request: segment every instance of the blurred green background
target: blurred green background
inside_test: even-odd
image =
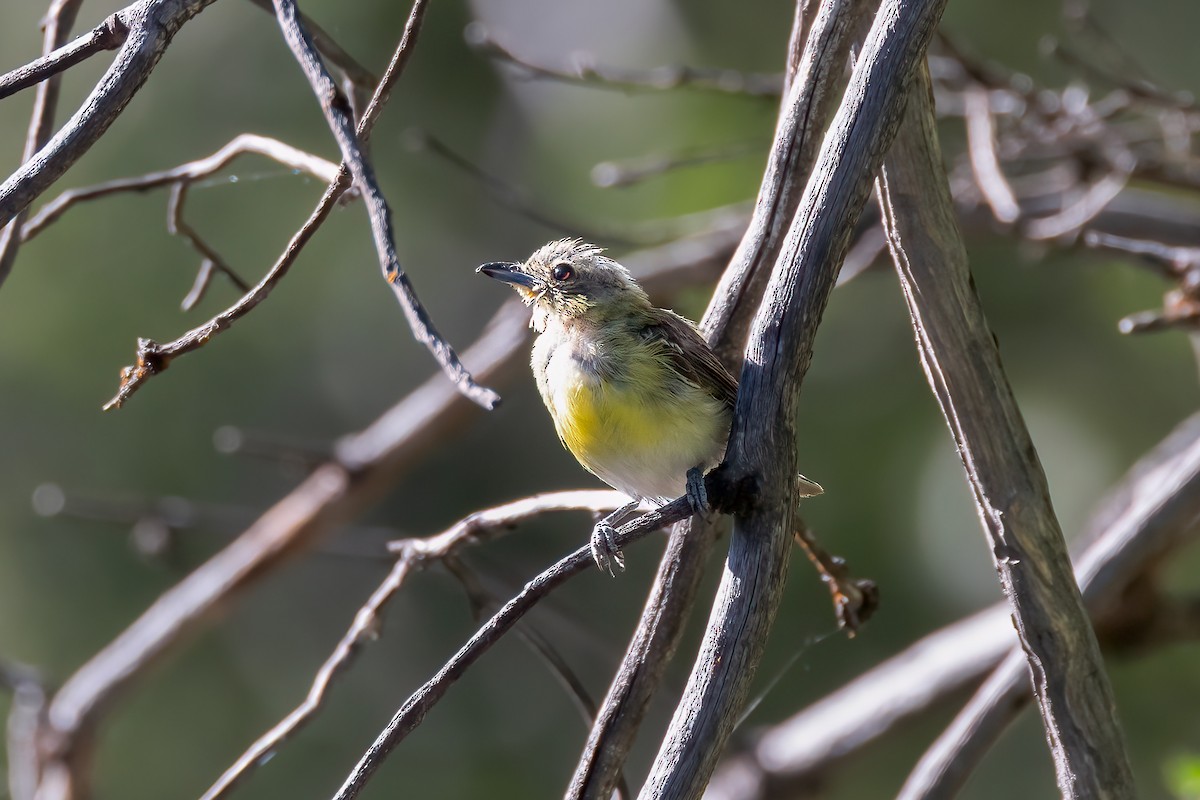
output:
[[[74,210],[22,251],[0,301],[0,655],[34,665],[57,683],[111,639],[151,601],[293,487],[302,474],[286,464],[219,454],[213,432],[224,426],[317,448],[363,427],[435,371],[380,278],[361,205],[338,208],[275,294],[234,328],[147,384],[122,411],[101,413],[140,335],[166,342],[235,301],[235,289],[218,279],[196,310],[179,311],[199,259],[165,230],[166,192],[108,198]],[[466,46],[462,29],[475,18],[523,57],[560,64],[582,50],[604,63],[648,67],[677,62],[770,72],[780,68],[793,9],[788,2],[516,0],[502,3],[433,3],[415,56],[373,136],[376,168],[394,211],[400,256],[441,331],[462,349],[508,294],[472,273],[479,262],[521,257],[557,234],[489,201],[477,183],[434,156],[406,145],[418,127],[527,190],[534,204],[584,228],[618,228],[753,198],[776,116],[773,102],[690,91],[633,94],[518,80]],[[833,629],[827,594],[799,555],[760,684],[801,653],[746,723],[746,732],[783,718],[925,633],[1000,597],[951,440],[924,383],[895,277],[886,269],[870,273],[834,293],[801,398],[801,465],[828,489],[805,513],[827,545],[881,585],[884,606],[861,637],[805,644]],[[159,667],[107,718],[95,767],[100,798],[195,798],[248,744],[301,700],[315,671],[388,565],[344,553],[374,549],[385,535],[434,533],[474,509],[544,489],[598,486],[559,446],[527,372],[521,369],[495,414],[478,413],[356,526],[269,578]],[[1065,531],[1077,532],[1108,485],[1197,405],[1195,357],[1182,333],[1126,339],[1115,331],[1120,316],[1160,304],[1163,283],[1119,258],[1031,251],[997,235],[969,241],[977,283],[1044,462]],[[272,136],[336,160],[336,146],[271,17],[246,2],[223,0],[186,25],[134,103],[53,191],[164,168],[208,154],[243,130]],[[476,665],[384,766],[363,797],[557,797],[569,776],[587,732],[554,677],[512,636]],[[328,797],[395,709],[476,627],[457,585],[439,569],[415,577],[390,608],[382,639],[366,651],[316,722],[253,776],[238,797]],[[1142,797],[1172,798],[1171,765],[1200,749],[1200,650],[1189,644],[1112,662],[1112,675]],[[322,185],[252,156],[190,193],[188,218],[244,276],[257,281],[316,202]],[[661,542],[633,547],[630,571],[616,580],[588,573],[557,594],[532,617],[601,697],[636,620]],[[1029,0],[1001,3],[951,2],[943,28],[976,51],[1061,86],[1067,72],[1038,53],[1041,36],[1061,32],[1058,4]],[[1158,0],[1133,5],[1107,0],[1093,10],[1167,87],[1197,91],[1199,7]],[[70,508],[91,500],[135,506],[174,495],[222,518],[180,534],[163,558],[148,560],[129,545],[130,522],[37,515],[31,498],[43,483],[60,487]],[[1036,718],[1028,713],[987,759],[964,795],[971,798],[1054,797],[1052,769]],[[876,745],[830,777],[826,797],[887,798],[954,709],[949,706]],[[466,557],[507,592],[586,538],[588,520],[573,515],[543,521]],[[307,1],[302,7],[372,71],[381,72],[403,25],[407,3]],[[588,177],[597,162],[714,145],[751,143],[754,154],[623,189],[597,189]],[[9,69],[38,55],[40,1],[12,0],[0,8],[0,68]],[[629,769],[635,777],[648,765],[695,648],[695,629],[652,710]],[[0,154],[8,172],[20,153],[32,92],[0,104]],[[59,119],[77,107],[109,60],[104,55],[69,72]],[[673,307],[698,317],[709,297],[707,288],[678,292]],[[92,26],[120,4],[85,3],[78,30]]]

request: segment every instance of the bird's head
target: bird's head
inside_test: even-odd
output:
[[[476,271],[510,284],[533,310],[533,328],[543,330],[549,320],[601,320],[624,314],[649,303],[646,295],[622,265],[602,254],[602,249],[577,239],[563,239],[545,244],[523,262],[493,262],[482,265]]]

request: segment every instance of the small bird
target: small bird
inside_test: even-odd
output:
[[[588,471],[633,500],[596,523],[589,543],[599,569],[615,574],[612,565],[624,570],[624,558],[615,540],[615,527],[645,500],[660,506],[686,493],[696,514],[708,510],[703,473],[722,461],[739,386],[689,320],[669,310],[655,307],[624,266],[603,255],[603,249],[576,239],[563,239],[545,244],[523,262],[494,262],[481,265],[476,271],[511,285],[532,310],[531,327],[540,334],[532,349],[531,367],[540,393],[563,444]],[[823,487],[799,475],[796,489],[801,497],[821,494]]]

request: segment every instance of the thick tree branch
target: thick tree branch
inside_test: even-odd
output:
[[[647,798],[698,798],[742,710],[783,590],[795,510],[793,488],[796,472],[794,415],[800,383],[810,362],[813,337],[871,184],[897,126],[911,76],[920,62],[944,6],[943,0],[884,0],[804,192],[752,328],[728,452],[725,478],[736,485],[749,483],[757,489],[754,501],[735,516],[728,560],[701,649],[683,697],[641,794]]]
[[[792,796],[803,786],[819,782],[834,766],[858,753],[861,749],[995,668],[1016,645],[1007,604],[1000,603],[930,634],[759,736],[749,750],[721,768],[710,789],[714,800],[757,800]],[[1139,460],[1105,496],[1079,540],[1086,545],[1076,559],[1076,576],[1082,587],[1085,602],[1102,632],[1112,626],[1110,619],[1127,617],[1125,599],[1130,585],[1146,576],[1167,554],[1192,542],[1200,532],[1200,414],[1181,423],[1167,438]],[[1017,674],[1025,697],[1030,697],[1026,670]]]
[[[912,319],[923,367],[953,434],[988,537],[989,545],[1027,658],[1063,797],[1121,798],[1134,796],[1131,772],[1115,713],[1115,704],[1094,633],[1075,583],[1065,541],[1053,510],[1043,470],[1001,365],[998,350],[973,286],[937,144],[931,86],[926,70],[913,85],[905,121],[879,179],[879,194],[886,233]]]
[[[1169,552],[1200,534],[1200,416],[1195,415],[1177,427],[1166,440],[1136,464],[1094,524],[1105,528],[1077,561],[1076,574],[1086,606],[1099,621],[1126,616],[1127,591]],[[952,796],[1030,696],[1026,671],[1017,668],[1016,652],[997,668],[945,732],[925,754],[906,783],[903,796],[912,799]]]
[[[730,292],[737,293],[746,309],[761,295],[765,280],[747,286],[751,275],[765,274],[778,253],[783,233],[796,207],[809,168],[816,157],[821,133],[827,126],[836,96],[828,89],[847,63],[853,19],[863,4],[850,0],[830,0],[810,9],[807,23],[799,1],[787,59],[797,87],[781,107],[776,136],[751,223],[713,298],[702,327],[708,342],[723,356],[729,369],[737,369],[745,341],[746,325],[730,324],[730,317],[721,312]],[[694,520],[680,523],[672,532],[638,627],[600,709],[566,796],[570,798],[608,798],[666,667],[677,648],[715,538],[713,521]],[[724,288],[732,273],[738,282],[735,288]]]
[[[851,33],[869,11],[866,0],[831,3],[808,0],[808,5],[817,7],[810,31],[802,38],[803,52],[796,58],[797,73],[784,100],[750,225],[730,265],[715,289],[713,300],[701,324],[706,331],[727,331],[723,341],[714,342],[719,355],[732,366],[740,365],[749,326],[760,302],[771,268],[779,256],[782,244],[818,155],[818,149],[837,98],[835,89],[848,61]]]

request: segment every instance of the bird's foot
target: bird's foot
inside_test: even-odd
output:
[[[712,510],[709,500],[704,478],[703,467],[697,466],[688,470],[686,477],[686,495],[694,514],[703,516],[707,516]]]
[[[625,571],[625,561],[621,550],[616,541],[616,528],[606,520],[602,520],[595,525],[592,531],[590,541],[590,547],[593,559],[601,571],[606,572],[611,576],[615,577],[614,565],[620,571]]]

